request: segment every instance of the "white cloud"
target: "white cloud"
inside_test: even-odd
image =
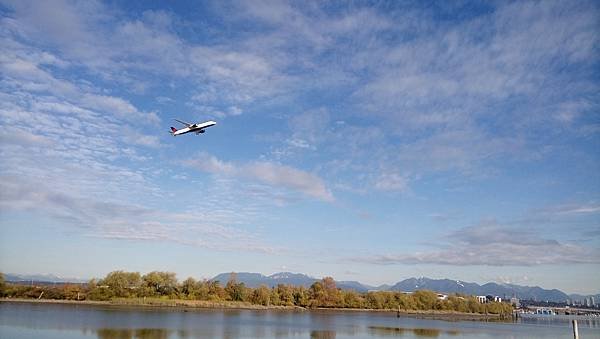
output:
[[[33,44],[44,45],[50,44],[58,48],[68,62],[86,67],[88,71],[99,75],[108,81],[115,81],[126,86],[131,91],[140,92],[155,84],[148,83],[147,74],[187,79],[198,84],[198,88],[206,87],[219,93],[218,101],[204,102],[200,104],[215,104],[227,101],[230,115],[239,115],[243,109],[240,105],[279,91],[285,77],[281,73],[274,71],[274,66],[270,60],[233,41],[223,45],[212,45],[190,44],[179,38],[174,27],[181,20],[163,11],[145,11],[141,17],[136,19],[127,18],[110,6],[97,2],[82,3],[54,2],[49,6],[24,2],[16,2],[6,5],[12,10],[11,17],[3,22],[9,33],[24,38]],[[88,98],[88,101],[115,108],[122,112],[130,112],[126,104],[103,98]],[[48,14],[60,19],[48,20]]]
[[[117,97],[93,94],[84,94],[80,101],[82,106],[102,112],[105,112],[109,114],[113,114],[120,118],[135,121],[142,124],[159,124],[160,119],[155,112],[143,113],[137,110],[132,104],[125,100]]]
[[[198,159],[194,160],[189,160],[185,162],[190,165],[200,170],[211,173],[230,175],[234,175],[237,171],[236,167],[233,164],[227,163],[218,159],[215,156],[205,153],[198,155]]]
[[[287,166],[266,162],[255,162],[244,166],[243,170],[248,171],[248,175],[268,184],[276,186],[280,186],[296,190],[310,196],[326,201],[333,201],[333,195],[326,187],[322,179],[315,175],[304,171]]]
[[[51,71],[42,69],[42,63],[53,56],[48,53],[35,53],[42,56],[42,60],[26,60],[31,58],[30,51],[36,52],[36,48],[30,48],[20,45],[20,50],[4,54],[0,59],[0,70],[7,75],[8,81],[4,84],[12,90],[23,90],[27,92],[39,94],[49,94],[61,99],[59,103],[54,103],[54,108],[60,108],[64,113],[66,107],[73,104],[81,106],[78,110],[82,112],[81,108],[86,108],[107,115],[144,124],[157,124],[160,120],[155,112],[142,112],[125,99],[113,96],[98,94],[88,86],[83,86],[54,76]]]
[[[275,187],[279,187],[299,192],[318,199],[326,201],[334,201],[333,195],[325,185],[322,179],[311,173],[307,172],[291,167],[270,162],[258,161],[241,164],[238,165],[222,161],[211,155],[205,153],[198,156],[197,159],[185,161],[186,164],[202,171],[208,172],[221,175],[252,179]]]
[[[414,253],[384,254],[354,258],[348,260],[373,264],[386,265],[407,264],[411,265],[420,264],[429,264],[459,266],[526,266],[572,264],[596,264],[600,263],[599,249],[586,247],[573,243],[562,243],[556,240],[543,238],[539,234],[530,229],[508,227],[499,225],[494,222],[484,222],[479,225],[461,228],[447,235],[448,241],[440,245],[441,249],[428,251],[418,251]]]
[[[285,116],[301,111],[288,119],[289,133],[281,133],[272,155],[280,161],[228,162],[206,154],[190,165],[209,173],[222,174],[219,179],[247,179],[253,197],[271,196],[286,202],[292,191],[326,201],[335,199],[326,182],[355,193],[374,189],[407,192],[421,177],[438,173],[476,176],[502,169],[502,162],[534,158],[543,152],[538,146],[564,142],[553,138],[557,132],[573,128],[592,138],[599,127],[588,122],[594,120],[598,89],[593,73],[598,39],[597,8],[586,3],[522,2],[492,5],[492,12],[459,22],[433,21],[430,9],[415,10],[354,6],[340,9],[286,2],[260,2],[227,4],[218,19],[233,27],[256,27],[240,35],[206,30],[206,37],[185,39],[185,32],[201,27],[164,11],[147,11],[134,17],[100,1],[36,3],[14,0],[0,21],[0,69],[1,73],[0,116],[2,149],[2,175],[24,174],[24,183],[39,177],[48,181],[47,192],[72,192],[76,200],[88,191],[102,196],[97,199],[129,207],[138,196],[151,196],[160,190],[151,182],[154,171],[144,147],[160,148],[160,138],[138,132],[137,124],[158,123],[158,113],[137,108],[135,101],[106,90],[114,84],[134,93],[170,83],[169,88],[192,97],[189,104],[217,117],[233,117],[275,107]],[[96,232],[118,238],[135,237],[157,239],[178,228],[148,219],[129,230],[114,219],[114,228]],[[416,256],[396,256],[397,261],[432,262],[450,258],[460,263],[459,252],[472,247],[476,253],[485,253],[483,244],[459,245],[465,240],[455,239],[457,246]],[[514,253],[501,263],[521,262],[520,255],[548,249],[546,242],[516,243],[508,240],[489,244],[490,253]],[[560,208],[556,214],[585,215],[598,212],[595,203]],[[565,242],[554,243],[565,259],[587,250]],[[234,207],[221,211],[221,226],[237,222],[248,215],[232,216]],[[284,164],[315,160],[314,173]],[[215,211],[223,203],[241,207],[215,192],[211,208]],[[117,164],[119,159],[146,162],[146,166],[132,169]],[[465,265],[494,259],[483,254],[483,259],[461,259]],[[36,197],[28,195],[23,204],[36,204]],[[81,209],[94,211],[91,201]],[[73,178],[57,181],[67,173]],[[165,104],[167,96],[155,99]],[[240,190],[229,191],[234,197]]]
[[[264,244],[254,236],[241,229],[224,225],[228,219],[217,211],[213,213],[204,213],[193,211],[187,211],[183,213],[167,212],[152,208],[116,201],[102,200],[76,195],[68,191],[63,192],[57,191],[40,182],[25,181],[21,178],[4,176],[0,182],[0,210],[4,212],[11,211],[22,211],[42,215],[47,215],[70,227],[70,231],[78,232],[86,236],[123,240],[146,241],[169,241],[187,245],[219,250],[239,250],[272,253],[278,249]]]
[[[375,188],[379,190],[386,191],[400,191],[400,192],[408,190],[408,180],[404,176],[394,173],[385,173],[378,178],[375,183]]]
[[[600,213],[600,204],[596,203],[591,203],[587,204],[568,204],[553,206],[539,211],[543,214],[558,215],[579,215],[596,214]]]

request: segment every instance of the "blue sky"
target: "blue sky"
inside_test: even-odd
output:
[[[183,277],[203,278],[229,271],[273,272],[290,271],[374,284],[392,283],[415,275],[481,282],[496,281],[563,289],[568,292],[597,293],[600,289],[600,173],[599,57],[600,7],[593,2],[322,2],[241,1],[189,2],[2,1],[0,8],[0,271],[15,273],[50,273],[72,277],[100,277],[117,268],[133,271],[170,270]],[[200,136],[173,137],[167,133],[174,117],[188,121],[216,120],[219,124]]]

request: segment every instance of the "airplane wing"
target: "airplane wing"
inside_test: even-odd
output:
[[[188,127],[190,127],[192,124],[187,123],[177,119],[173,119],[176,121],[187,126]]]

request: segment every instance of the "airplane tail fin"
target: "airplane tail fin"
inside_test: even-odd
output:
[[[170,127],[171,131],[171,133],[173,133],[177,131],[177,129],[173,127]]]

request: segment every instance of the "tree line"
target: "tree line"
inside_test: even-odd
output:
[[[280,284],[271,288],[265,285],[254,288],[247,287],[243,282],[238,282],[235,273],[231,274],[230,278],[223,286],[220,281],[210,280],[197,280],[190,277],[180,283],[177,279],[175,273],[154,271],[144,275],[137,272],[112,271],[102,279],[93,279],[86,284],[67,284],[56,286],[31,286],[5,283],[0,275],[0,293],[2,297],[17,298],[29,298],[108,301],[117,298],[153,298],[190,300],[242,302],[266,306],[293,306],[309,308],[336,308],[381,309],[410,311],[415,310],[433,310],[475,313],[508,314],[512,313],[512,306],[506,303],[495,302],[484,304],[479,303],[474,296],[454,294],[442,300],[434,291],[421,290],[411,293],[388,291],[371,291],[364,293],[338,288],[333,278],[327,277],[315,282],[309,287]]]

